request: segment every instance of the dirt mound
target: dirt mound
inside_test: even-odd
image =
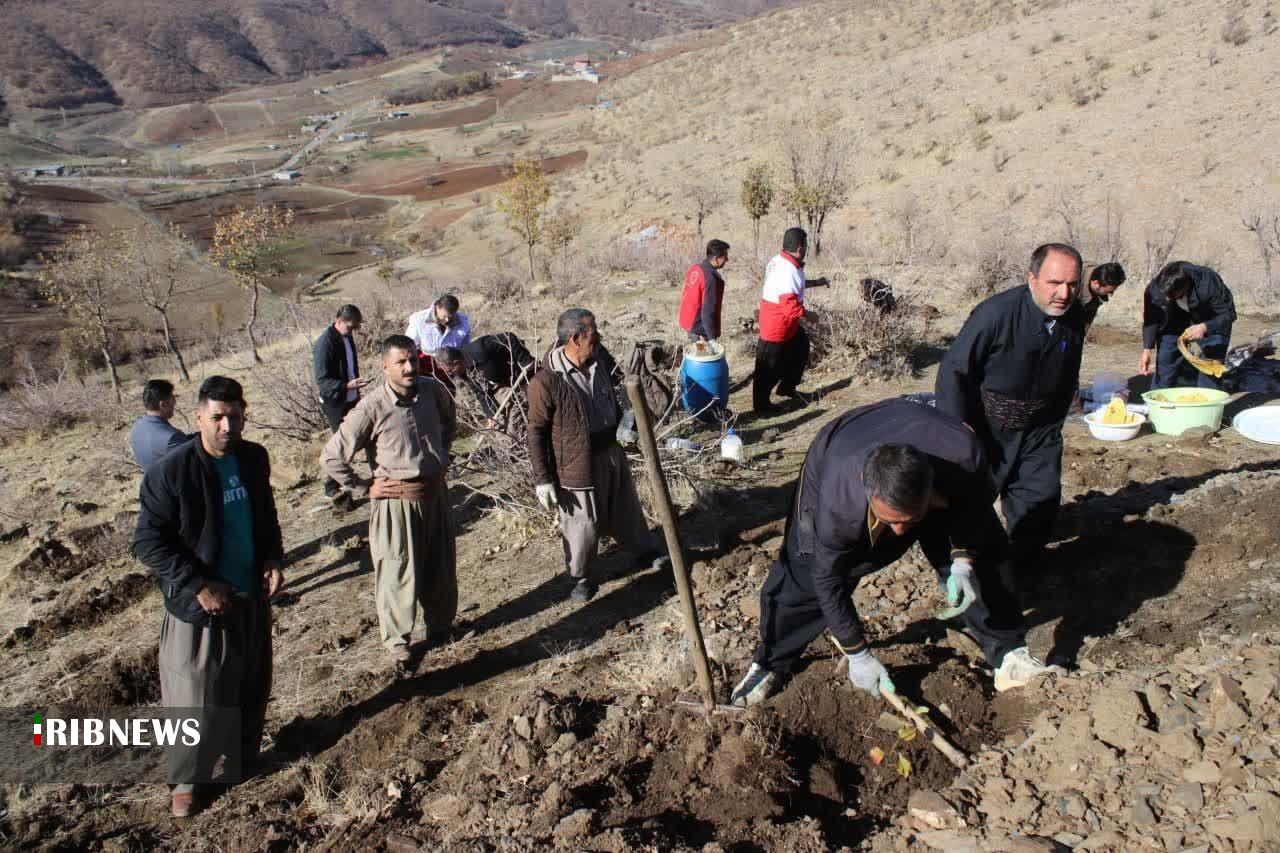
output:
[[[67,700],[69,705],[81,707],[116,707],[155,704],[160,701],[160,689],[158,665],[158,643],[138,651],[111,656],[79,674]],[[86,653],[69,662],[68,669],[75,671],[91,661],[102,656],[100,650]]]
[[[1020,744],[984,751],[972,772],[960,776],[941,798],[920,796],[898,825],[909,833],[895,843],[922,844],[932,849],[1003,849],[1016,836],[1039,838],[1079,850],[1168,849],[1266,850],[1280,837],[1280,760],[1275,743],[1280,730],[1280,648],[1274,635],[1186,649],[1163,666],[1061,681],[1044,692],[1041,709]]]

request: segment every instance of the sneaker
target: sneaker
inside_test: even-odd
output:
[[[573,587],[569,597],[571,601],[579,604],[588,602],[593,598],[596,592],[595,584],[586,579],[577,581]]]
[[[766,669],[759,664],[753,662],[744,678],[736,686],[731,696],[730,704],[737,707],[749,707],[764,701],[777,692],[779,685],[779,679],[776,673]]]
[[[193,792],[185,792],[171,794],[171,815],[176,818],[185,818],[189,817],[196,811],[195,800],[195,796]]]
[[[1007,653],[994,673],[994,685],[997,692],[1001,692],[1018,687],[1024,686],[1034,679],[1050,673],[1064,674],[1065,670],[1059,666],[1050,666],[1034,658],[1029,652],[1028,648],[1024,646]]]

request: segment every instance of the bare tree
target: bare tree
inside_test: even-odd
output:
[[[697,236],[700,243],[703,238],[703,224],[706,218],[728,200],[725,193],[718,185],[686,182],[681,184],[678,190],[682,197],[682,202],[689,212],[688,216],[695,221]]]
[[[1147,230],[1145,242],[1145,261],[1144,278],[1149,279],[1165,265],[1171,256],[1180,236],[1186,213],[1180,211],[1176,219],[1171,224],[1164,224]]]
[[[1109,191],[1104,202],[1103,228],[1097,253],[1099,258],[1108,262],[1120,262],[1126,254],[1123,232],[1124,212],[1115,202]]]
[[[190,381],[190,375],[181,352],[176,342],[169,314],[176,301],[193,292],[195,288],[190,283],[189,268],[194,247],[192,241],[174,224],[165,229],[150,224],[136,230],[124,239],[124,264],[120,269],[122,286],[130,291],[136,299],[156,314],[159,319],[166,348],[179,371],[183,381]]]
[[[1263,266],[1264,276],[1267,288],[1273,294],[1280,290],[1280,283],[1273,274],[1273,259],[1280,254],[1280,211],[1255,208],[1243,214],[1241,222],[1244,228],[1254,235]]]
[[[121,278],[118,273],[120,262],[120,241],[116,235],[108,235],[82,227],[54,252],[44,258],[44,271],[39,275],[52,300],[78,321],[91,337],[95,346],[104,358],[118,403],[123,401],[115,354],[115,335],[119,322],[118,312],[122,302]]]
[[[834,113],[815,113],[800,122],[800,126],[790,128],[783,142],[786,175],[790,183],[784,193],[784,205],[807,230],[815,255],[821,255],[821,233],[829,214],[845,204],[851,187],[848,175],[848,163],[852,149],[851,137],[839,127],[839,115]]]

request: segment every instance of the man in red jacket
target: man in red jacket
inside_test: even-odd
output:
[[[805,287],[827,286],[827,278],[809,280],[804,277],[804,260],[807,250],[807,234],[801,227],[791,227],[784,234],[782,251],[770,261],[766,269],[758,320],[759,334],[753,382],[753,409],[757,415],[777,414],[781,409],[769,400],[775,385],[781,395],[804,402],[798,388],[809,357],[810,343],[807,334],[800,324],[802,318],[813,319],[813,314],[804,307]]]
[[[686,272],[679,314],[679,325],[688,333],[690,342],[709,341],[720,338],[724,285],[724,281],[719,271],[729,262],[729,244],[719,239],[713,239],[706,244],[706,259],[690,266]]]

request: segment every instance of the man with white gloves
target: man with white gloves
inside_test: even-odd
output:
[[[657,555],[625,454],[615,438],[621,413],[613,383],[614,361],[602,344],[593,313],[576,307],[561,314],[557,327],[558,346],[550,351],[531,382],[528,395],[528,441],[537,499],[544,508],[559,514],[567,570],[574,583],[570,597],[580,604],[593,598],[596,587],[589,570],[597,554],[600,534],[609,534],[645,560]]]
[[[978,642],[994,672],[996,690],[1020,686],[1051,669],[1030,656],[1025,644],[1025,627],[1018,604],[996,570],[1008,551],[1007,539],[992,506],[993,488],[980,439],[959,420],[912,401],[894,399],[854,409],[822,428],[809,448],[786,524],[784,543],[761,592],[760,642],[750,669],[734,690],[732,702],[740,707],[758,703],[778,691],[810,643],[826,629],[846,654],[850,681],[871,694],[895,690],[891,675],[870,649],[851,599],[860,578],[896,562],[917,540],[945,586],[949,607],[940,618],[957,617]]]

